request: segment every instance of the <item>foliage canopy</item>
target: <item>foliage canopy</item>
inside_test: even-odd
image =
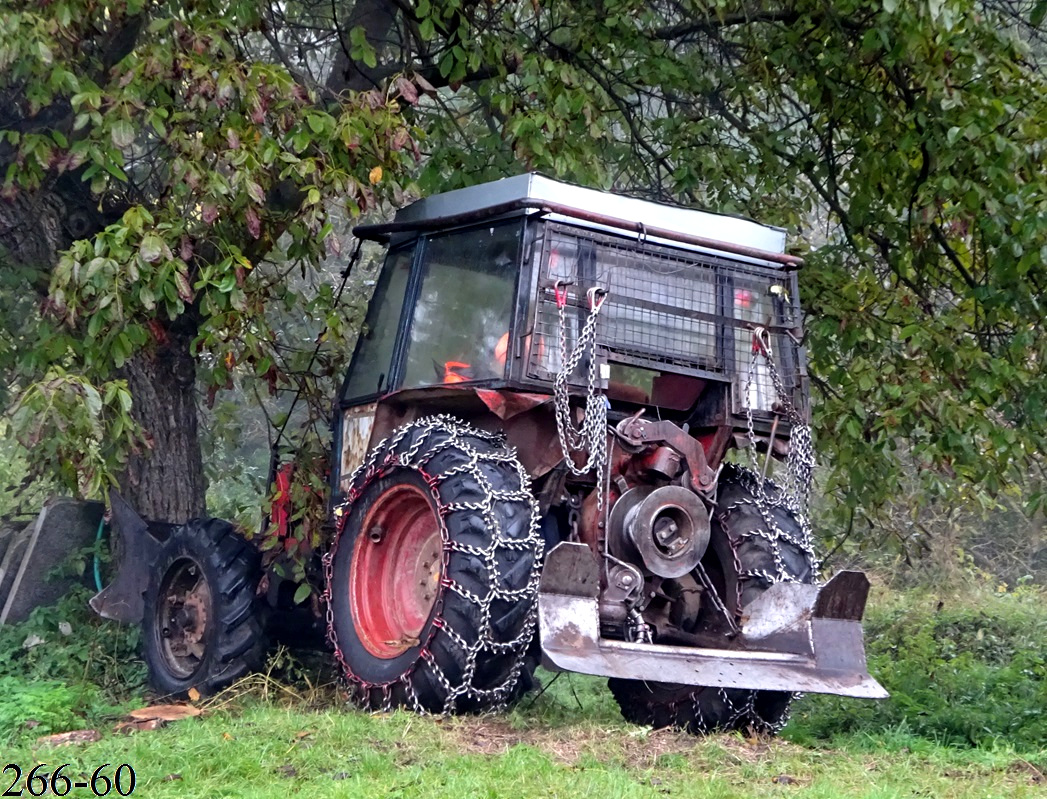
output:
[[[84,493],[98,492],[130,449],[147,446],[159,419],[127,411],[119,370],[175,341],[186,343],[203,383],[215,391],[242,379],[304,391],[314,411],[303,427],[319,457],[326,389],[312,379],[341,369],[354,322],[315,275],[324,256],[338,253],[335,221],[402,201],[405,191],[430,193],[534,168],[569,180],[756,217],[788,228],[809,262],[802,279],[816,397],[815,430],[829,469],[826,489],[851,521],[888,503],[913,472],[927,496],[990,495],[1039,471],[1045,436],[1047,338],[1040,323],[1047,270],[1047,173],[1044,169],[1047,88],[1039,63],[1047,4],[982,0],[782,0],[778,2],[594,0],[570,3],[440,0],[268,3],[222,0],[182,3],[141,0],[0,0],[0,244],[9,270],[1,314],[18,314],[18,333],[0,345],[0,361],[21,387],[36,384],[15,406],[15,421],[42,467],[74,462]],[[280,308],[329,327],[311,376],[303,376],[312,347],[289,341]],[[40,425],[62,391],[84,397],[90,436],[80,422],[54,435]],[[25,295],[44,292],[41,313],[26,312]]]

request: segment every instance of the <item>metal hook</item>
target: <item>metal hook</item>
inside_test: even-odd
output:
[[[599,287],[592,287],[587,291],[591,311],[598,311],[602,305],[606,298],[608,292],[604,289]]]
[[[567,285],[560,280],[557,280],[554,284],[554,291],[556,304],[558,308],[562,308],[566,305],[567,299]]]
[[[761,353],[768,358],[772,358],[772,351],[769,334],[766,328],[762,326],[753,327],[753,353]]]

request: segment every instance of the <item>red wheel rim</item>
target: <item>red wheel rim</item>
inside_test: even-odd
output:
[[[442,540],[440,523],[427,492],[415,485],[404,483],[387,489],[378,496],[365,515],[356,539],[349,577],[349,600],[355,631],[362,645],[373,656],[385,659],[397,657],[420,643],[419,638],[437,600],[442,572]]]

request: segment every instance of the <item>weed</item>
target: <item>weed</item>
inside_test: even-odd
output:
[[[128,700],[140,692],[145,682],[145,668],[138,656],[138,627],[119,625],[99,618],[87,606],[88,590],[79,585],[54,606],[36,608],[25,622],[0,627],[0,679],[17,679],[29,684],[59,681],[80,694],[94,692],[113,701]]]

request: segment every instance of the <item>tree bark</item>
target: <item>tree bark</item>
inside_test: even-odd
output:
[[[132,415],[152,439],[152,449],[131,457],[121,481],[121,492],[138,513],[147,519],[179,523],[205,514],[207,483],[203,468],[199,436],[197,404],[196,362],[189,347],[196,333],[196,326],[183,317],[167,331],[167,338],[154,349],[136,354],[121,370],[134,400]]]

